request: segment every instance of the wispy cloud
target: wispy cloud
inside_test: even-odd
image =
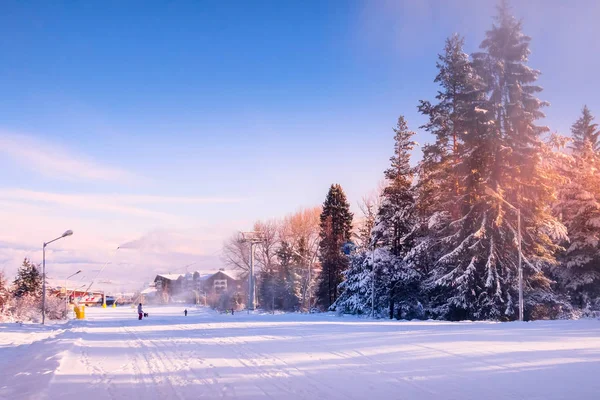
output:
[[[189,197],[142,195],[112,194],[70,194],[36,191],[20,189],[0,189],[0,204],[7,201],[18,202],[20,206],[33,205],[52,205],[65,206],[85,210],[100,211],[145,217],[151,217],[163,220],[171,218],[172,214],[149,209],[143,206],[158,205],[164,205],[168,206],[190,204],[212,204],[237,203],[242,199],[218,197],[201,197],[193,196]]]
[[[111,214],[117,213],[123,215],[153,218],[163,220],[167,220],[171,218],[170,214],[140,207],[120,201],[119,196],[104,196],[73,194],[67,194],[16,189],[8,189],[4,190],[0,189],[0,201],[14,201],[20,203],[20,205],[41,205],[54,207],[59,206],[82,210],[103,212]]]
[[[82,155],[78,154],[74,151],[54,144],[45,142],[37,138],[30,136],[13,134],[0,131],[0,152],[12,159],[17,163],[38,173],[60,179],[67,180],[119,181],[131,181],[136,177],[129,172],[118,168],[103,165]]]

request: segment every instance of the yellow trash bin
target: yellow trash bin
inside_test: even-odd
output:
[[[76,318],[79,319],[84,319],[85,317],[85,307],[84,305],[80,305],[75,308],[76,310]]]

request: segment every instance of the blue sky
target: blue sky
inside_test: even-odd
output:
[[[111,256],[109,250],[126,241],[149,237],[162,244],[158,256],[129,255],[126,262],[142,281],[140,264],[172,268],[201,259],[206,268],[218,264],[220,244],[237,229],[248,229],[255,219],[278,217],[302,207],[321,203],[331,182],[342,183],[353,205],[378,185],[392,150],[392,128],[399,114],[404,114],[413,130],[425,121],[417,112],[418,100],[435,97],[435,61],[445,38],[455,31],[466,36],[466,51],[475,51],[493,20],[495,1],[381,1],[310,1],[18,2],[3,2],[0,18],[0,88],[0,219],[7,221],[0,230],[0,269],[15,271],[15,261],[25,254],[37,261],[39,243],[68,228],[76,230],[74,237],[57,244],[58,275],[77,266],[102,262]],[[584,103],[600,116],[597,75],[600,64],[599,28],[600,4],[592,0],[531,0],[514,3],[515,14],[524,20],[524,32],[533,37],[530,65],[542,71],[543,98],[551,102],[546,123],[553,129],[565,134]],[[431,138],[418,130],[417,140],[423,144]]]

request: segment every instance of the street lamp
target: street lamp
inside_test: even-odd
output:
[[[517,212],[518,238],[518,269],[519,291],[519,321],[523,321],[524,302],[523,299],[523,283],[522,260],[522,245],[521,222],[521,213],[520,208],[515,207],[510,203],[504,199],[495,191],[489,187],[485,187],[485,193],[494,197],[500,200],[507,205],[513,210]]]
[[[376,286],[375,279],[376,281],[375,268],[376,268],[374,255],[375,257],[375,245],[374,242],[371,251],[372,274],[372,286],[371,307],[371,318],[374,319],[375,317],[375,292]]]
[[[78,271],[72,274],[65,279],[65,317],[67,316],[68,310],[68,298],[69,300],[68,293],[68,286],[67,288],[68,283],[68,279],[82,272],[82,270],[78,270]]]
[[[43,242],[43,268],[42,275],[43,279],[42,298],[42,324],[45,324],[45,314],[46,292],[46,283],[45,260],[45,251],[47,245],[63,238],[73,235],[73,230],[67,230],[59,237],[52,240],[48,242]]]
[[[254,263],[255,253],[254,255],[255,246],[264,243],[264,241],[262,233],[253,231],[254,232],[241,232],[241,243],[249,243],[250,247],[249,283],[248,305],[247,306],[248,312],[255,309],[256,299],[256,292],[254,272]]]

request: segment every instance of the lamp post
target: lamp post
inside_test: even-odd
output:
[[[249,243],[250,249],[249,280],[248,304],[247,306],[248,312],[255,309],[256,301],[256,292],[254,272],[254,263],[255,253],[254,255],[255,246],[264,242],[263,236],[261,232],[251,232],[241,232],[241,243]]]
[[[508,206],[517,213],[518,246],[518,270],[519,292],[519,321],[523,321],[524,308],[523,291],[523,283],[522,260],[522,245],[521,222],[521,213],[520,208],[516,207],[504,199],[495,191],[489,187],[485,187],[485,193],[494,197],[500,200]]]
[[[42,324],[45,324],[45,314],[46,292],[46,283],[45,260],[45,256],[46,246],[49,244],[68,236],[72,236],[73,232],[72,230],[67,230],[59,237],[49,241],[43,243],[43,268],[42,275],[43,281],[42,286]]]
[[[78,270],[78,271],[72,274],[65,279],[65,317],[67,316],[68,310],[68,304],[69,300],[68,293],[68,286],[67,288],[68,283],[68,279],[82,272],[82,270]]]
[[[374,257],[375,253],[375,245],[373,244],[371,251],[372,273],[372,283],[371,310],[371,318],[375,319],[375,292],[376,286],[375,282],[376,278],[375,271],[375,261]]]

